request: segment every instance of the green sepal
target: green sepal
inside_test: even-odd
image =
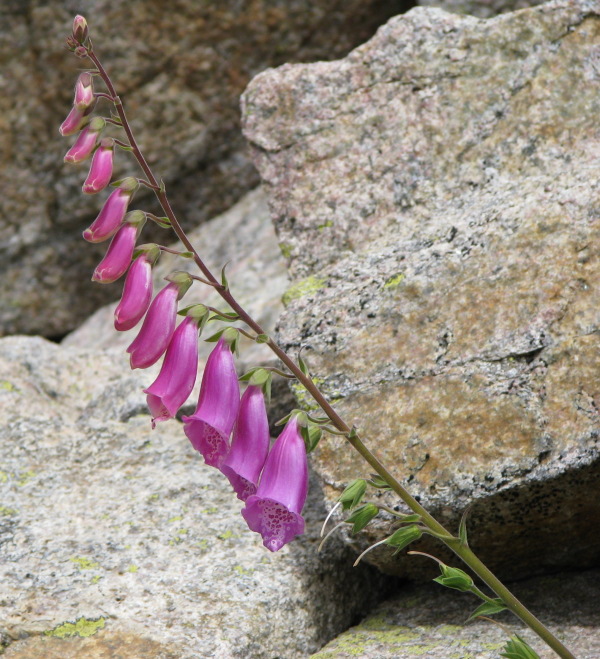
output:
[[[270,339],[270,337],[266,334],[258,334],[255,340],[257,344],[261,344],[268,343]]]
[[[365,479],[356,479],[347,486],[338,498],[338,500],[342,505],[343,510],[349,510],[357,506],[361,501],[366,491],[367,483]]]
[[[168,217],[164,216],[165,217],[158,217],[151,214],[147,214],[148,218],[154,222],[159,226],[162,228],[171,228],[171,222]]]
[[[238,379],[242,381],[248,381],[249,386],[257,386],[261,388],[267,403],[269,403],[271,399],[271,393],[272,373],[264,368],[257,367],[252,369]]]
[[[322,429],[317,425],[310,423],[306,426],[300,426],[300,431],[303,438],[305,442],[307,454],[311,452],[315,449],[319,442],[322,436]]]
[[[375,488],[387,490],[391,489],[390,485],[380,476],[377,474],[371,474],[370,478],[367,482]]]
[[[216,333],[204,340],[210,342],[216,342],[222,338],[229,344],[231,351],[237,354],[238,352],[238,346],[240,334],[236,328],[230,327],[220,328]]]
[[[379,508],[375,505],[371,503],[367,503],[353,511],[351,515],[343,521],[346,523],[352,524],[352,533],[355,534],[359,532],[367,526],[379,513]]]
[[[177,285],[178,287],[178,295],[177,299],[181,300],[184,296],[192,284],[193,280],[191,276],[188,272],[182,271],[174,271],[165,277],[165,281],[166,280]]]
[[[414,541],[419,539],[422,535],[421,529],[415,525],[404,527],[402,527],[395,531],[390,537],[385,540],[385,544],[391,545],[396,548],[396,554]]]
[[[122,121],[118,114],[115,113],[111,111],[110,116],[111,120],[112,120],[120,125],[122,125]]]
[[[422,519],[420,515],[416,514],[407,514],[409,515],[404,515],[400,517],[399,521],[402,523],[411,523],[420,522]]]
[[[157,244],[151,243],[136,246],[134,250],[132,259],[134,260],[141,255],[145,254],[148,261],[153,266],[157,261],[159,257],[161,252]]]
[[[135,151],[134,150],[133,147],[125,145],[119,143],[115,143],[115,145],[124,151],[131,152]]]
[[[506,607],[500,598],[495,598],[490,602],[484,602],[469,616],[468,621],[470,621],[480,616],[488,616],[493,615],[507,609]]]
[[[178,311],[178,315],[189,317],[194,319],[201,334],[210,316],[210,311],[204,304],[192,304]]]
[[[284,425],[289,421],[291,417],[296,411],[297,410],[293,410],[285,416],[274,424],[276,427]]]
[[[474,584],[473,580],[467,573],[460,569],[451,567],[441,563],[439,565],[441,573],[439,577],[435,578],[434,581],[444,586],[464,592],[472,591],[471,590]]]
[[[516,633],[507,643],[501,656],[507,659],[540,659],[538,654],[519,636]]]
[[[240,316],[234,312],[227,312],[216,310],[214,310],[210,320],[215,321],[234,322],[240,320]]]
[[[182,258],[189,259],[193,258],[194,256],[193,252],[187,251],[183,251],[185,252],[180,252],[179,251],[178,256]]]

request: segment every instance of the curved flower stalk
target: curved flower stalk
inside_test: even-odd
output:
[[[264,546],[271,551],[277,551],[304,531],[304,520],[301,514],[308,493],[308,469],[305,442],[300,432],[297,416],[293,416],[288,422],[269,453],[256,494],[247,498],[242,514],[250,529],[262,535]]]
[[[139,187],[138,180],[132,177],[126,177],[119,185],[119,187],[110,194],[97,217],[87,230],[83,232],[84,239],[92,243],[102,242],[110,237],[117,231],[123,220],[129,204],[135,192]]]
[[[163,354],[167,348],[175,327],[179,289],[176,283],[172,282],[166,286],[156,295],[149,308],[141,328],[137,336],[127,349],[130,356],[130,364],[132,369],[139,368],[147,368],[156,362]]]
[[[204,371],[197,407],[193,415],[183,417],[184,431],[195,449],[203,455],[206,464],[220,468],[229,450],[229,439],[236,417],[240,402],[239,385],[233,357],[228,341],[222,336],[209,356]]]
[[[177,411],[185,402],[192,391],[196,379],[198,363],[198,328],[196,320],[191,317],[186,317],[175,330],[170,341],[159,375],[152,385],[143,391],[147,394],[147,402],[153,416],[152,421],[153,429],[157,422],[164,421],[174,417]]]
[[[117,280],[126,272],[129,267],[134,250],[137,237],[141,228],[145,222],[145,214],[140,211],[133,211],[126,216],[124,223],[114,236],[111,242],[104,258],[98,265],[93,273],[92,280],[104,284],[111,283]]]
[[[104,138],[95,152],[90,167],[88,175],[83,185],[82,189],[85,194],[95,194],[108,186],[112,177],[113,169],[114,147],[114,140],[111,138]]]
[[[153,245],[146,249],[138,250],[139,254],[130,267],[125,281],[121,300],[115,310],[114,317],[115,330],[124,331],[131,329],[139,322],[146,312],[151,302],[153,289],[152,274],[152,267],[158,255],[158,248]]]
[[[242,396],[233,434],[230,450],[220,469],[226,475],[240,500],[246,501],[248,497],[256,493],[258,481],[269,451],[270,435],[263,390],[260,385],[250,384]]]
[[[356,429],[342,419],[312,379],[302,359],[294,360],[277,344],[237,301],[230,291],[224,272],[218,280],[195,250],[172,209],[163,183],[153,173],[139,147],[127,118],[123,105],[108,74],[94,51],[85,19],[79,16],[74,19],[72,35],[67,39],[67,46],[77,57],[90,60],[95,68],[92,73],[104,82],[108,93],[95,93],[93,98],[103,97],[112,103],[114,114],[105,121],[124,130],[126,142],[105,137],[96,149],[83,192],[93,194],[109,184],[112,173],[113,146],[117,145],[132,153],[147,178],[139,182],[153,190],[164,213],[164,217],[148,216],[163,227],[171,227],[187,251],[178,254],[194,260],[203,275],[193,277],[214,289],[228,306],[228,311],[215,315],[227,322],[242,321],[252,334],[241,328],[236,329],[259,343],[267,345],[289,371],[286,375],[296,378],[321,408],[324,416],[316,418],[306,417],[308,424],[299,431],[297,416],[293,416],[268,456],[256,493],[248,497],[243,513],[250,527],[260,533],[267,548],[274,552],[304,529],[301,513],[307,489],[306,452],[300,442],[305,440],[311,451],[323,427],[329,432],[343,436],[376,473],[377,486],[393,490],[412,512],[400,521],[403,526],[385,541],[398,549],[403,548],[422,532],[439,539],[481,578],[507,607],[537,634],[563,659],[574,659],[572,654],[495,576],[470,549],[463,529],[456,534],[451,533],[421,505],[364,444]],[[239,390],[229,346],[220,341],[209,359],[197,408],[192,416],[184,418],[185,431],[195,448],[202,451],[208,464],[223,466],[229,449],[228,440],[239,405]],[[186,274],[187,284],[176,277],[156,297],[150,307],[138,336],[128,349],[132,367],[144,368],[155,362],[166,350],[174,330],[177,302],[191,283],[192,276]],[[60,128],[62,135],[72,134],[86,126],[96,100],[82,112],[75,106]],[[533,651],[522,656],[533,657]],[[360,515],[359,525],[365,521]],[[222,362],[228,366],[216,366]]]

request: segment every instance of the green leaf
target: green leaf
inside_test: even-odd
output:
[[[504,604],[500,598],[496,598],[491,602],[484,602],[472,613],[468,619],[470,621],[480,616],[488,616],[493,615],[506,609],[507,608]]]
[[[367,503],[355,510],[344,522],[353,525],[351,533],[356,534],[367,526],[369,522],[377,516],[379,512],[379,508],[375,505],[371,503]]]
[[[318,426],[314,424],[310,423],[306,426],[301,426],[300,428],[301,434],[305,442],[306,446],[307,453],[311,452],[315,449],[319,442],[322,436],[322,429]]]
[[[374,487],[380,489],[386,489],[388,490],[392,488],[389,485],[382,477],[377,474],[372,474],[368,482],[370,484]]]
[[[472,578],[465,572],[461,569],[450,567],[442,563],[439,566],[441,571],[441,575],[433,580],[444,586],[464,592],[470,591],[474,584]]]
[[[268,343],[270,339],[270,337],[266,334],[258,334],[255,340],[257,344],[261,344]]]
[[[310,377],[309,369],[307,364],[305,360],[299,354],[298,359],[298,364],[302,373],[308,377]]]
[[[221,271],[221,283],[223,287],[227,290],[229,290],[229,286],[227,278],[225,274],[225,270],[228,264],[226,263],[223,267]]]
[[[221,329],[216,332],[216,333],[205,339],[206,342],[218,342],[222,335],[225,331],[228,328],[221,328]]]
[[[338,499],[338,501],[342,503],[343,510],[349,510],[356,507],[361,501],[366,491],[367,483],[365,479],[356,479],[346,487]]]
[[[507,643],[501,656],[510,659],[540,659],[538,654],[519,636],[516,633]]]
[[[466,523],[472,506],[468,506],[463,512],[459,526],[459,530],[458,534],[460,541],[463,546],[468,546],[467,527]]]

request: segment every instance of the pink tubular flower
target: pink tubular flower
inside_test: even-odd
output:
[[[277,551],[285,544],[304,532],[304,520],[301,515],[308,491],[308,470],[306,452],[304,441],[299,431],[297,417],[292,417],[273,446],[267,459],[256,494],[249,497],[242,514],[250,529],[262,535],[264,546],[271,551]]]
[[[95,99],[93,85],[93,76],[88,72],[84,72],[79,75],[75,85],[74,107],[84,110],[93,104]]]
[[[127,270],[131,262],[137,236],[138,228],[136,224],[129,223],[125,223],[114,236],[104,257],[98,265],[93,273],[92,280],[104,284],[112,283],[121,277]]]
[[[84,239],[93,243],[101,242],[107,239],[115,233],[122,222],[132,197],[139,185],[136,179],[132,177],[128,177],[122,181],[119,187],[109,196],[99,214],[90,227],[83,232]]]
[[[94,194],[104,189],[110,182],[113,170],[114,142],[113,138],[104,138],[101,142],[99,148],[95,151],[88,175],[83,185],[83,192],[87,194]]]
[[[142,326],[137,336],[127,349],[130,356],[130,362],[131,368],[146,368],[152,365],[160,358],[167,348],[175,327],[179,289],[176,283],[170,283],[157,294],[151,304]]]
[[[70,112],[59,128],[59,130],[62,136],[68,136],[72,135],[81,129],[81,128],[86,122],[86,118],[85,109],[77,108],[74,105]]]
[[[153,292],[152,275],[152,265],[147,254],[143,253],[135,259],[128,272],[124,286],[121,300],[114,313],[114,321],[115,329],[119,331],[125,331],[134,327],[143,316],[149,307]]]
[[[88,126],[84,127],[73,145],[64,156],[64,161],[71,163],[79,163],[87,159],[94,149],[99,136],[105,125],[105,121],[100,117],[95,117]]]
[[[211,353],[207,361],[203,376],[197,408],[192,416],[183,417],[184,431],[195,449],[202,453],[206,464],[220,468],[229,450],[228,442],[236,417],[240,401],[239,386],[232,353],[229,345],[222,337]]]
[[[245,501],[250,496],[256,493],[257,486],[260,474],[268,454],[270,439],[269,426],[266,412],[263,392],[261,386],[249,385],[244,393],[241,400],[232,439],[231,448],[224,462],[221,467],[221,471],[226,475],[241,501]]]
[[[152,427],[158,422],[172,418],[187,399],[193,388],[196,379],[198,363],[198,327],[194,319],[190,317],[186,317],[173,333],[159,375],[152,385],[143,391],[147,394],[147,402],[153,416]]]

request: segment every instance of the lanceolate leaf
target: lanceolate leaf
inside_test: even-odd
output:
[[[472,620],[480,616],[487,616],[495,614],[502,611],[506,609],[506,607],[500,598],[495,598],[493,602],[485,602],[478,607],[471,615],[468,620]]]

